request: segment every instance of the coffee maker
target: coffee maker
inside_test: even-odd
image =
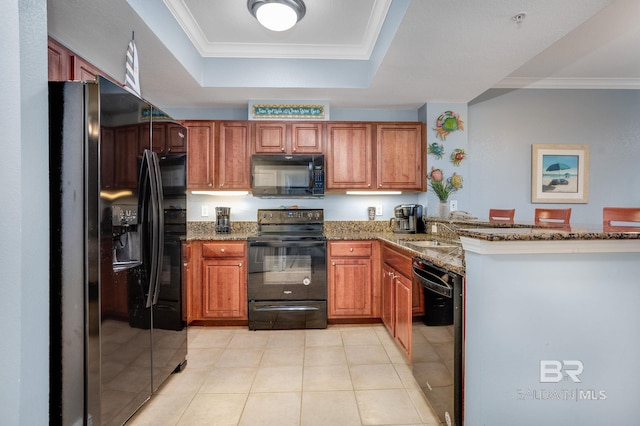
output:
[[[395,207],[394,212],[395,217],[391,219],[391,222],[395,221],[394,233],[403,233],[407,234],[412,233],[424,233],[424,223],[422,219],[422,205],[414,204],[403,204]]]
[[[215,229],[216,233],[230,233],[230,207],[216,207],[216,225]]]

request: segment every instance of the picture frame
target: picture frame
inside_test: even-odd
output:
[[[588,203],[589,157],[589,145],[552,144],[532,144],[531,203]]]

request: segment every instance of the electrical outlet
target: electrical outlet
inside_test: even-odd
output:
[[[437,224],[432,224],[431,227],[431,231],[433,234],[437,234],[438,231]]]
[[[201,208],[201,216],[204,217],[208,217],[209,215],[209,211],[208,206],[204,205]]]
[[[450,211],[457,211],[458,209],[457,204],[457,200],[450,200]]]
[[[382,216],[383,214],[382,209],[382,205],[377,205],[376,208],[376,216]]]

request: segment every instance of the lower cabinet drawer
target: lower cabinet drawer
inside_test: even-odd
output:
[[[207,258],[221,258],[240,257],[244,257],[246,253],[246,243],[242,242],[206,242],[202,244],[202,257]]]
[[[373,242],[363,242],[359,241],[357,242],[331,242],[329,245],[329,257],[371,257],[373,250]]]

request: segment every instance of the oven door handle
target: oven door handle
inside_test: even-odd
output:
[[[271,306],[257,307],[253,310],[258,311],[319,311],[319,307],[309,306],[298,305],[300,306],[292,305],[269,305]]]

